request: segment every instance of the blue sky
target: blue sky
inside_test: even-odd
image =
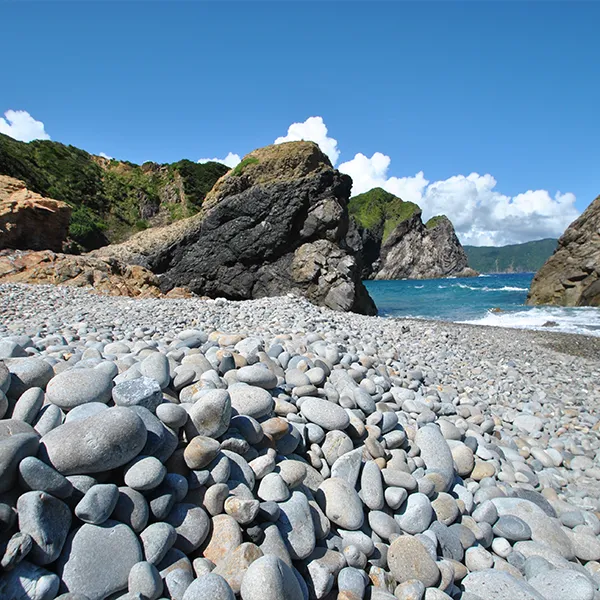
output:
[[[133,162],[224,157],[231,152],[240,156],[287,134],[289,125],[320,117],[297,130],[299,137],[313,136],[339,153],[337,166],[354,176],[356,192],[378,184],[422,205],[425,216],[444,211],[453,219],[462,242],[496,244],[557,235],[600,193],[600,46],[597,42],[600,3],[591,2],[297,2],[131,2],[12,2],[2,4],[4,26],[0,44],[5,82],[0,89],[0,116],[8,110],[27,111],[52,139]],[[0,130],[10,133],[11,123],[6,115]]]

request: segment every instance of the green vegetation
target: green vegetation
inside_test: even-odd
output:
[[[0,133],[0,174],[11,176],[24,181],[29,189],[47,197],[68,202],[73,208],[69,233],[71,238],[85,249],[91,249],[108,243],[121,241],[133,233],[151,226],[153,217],[161,213],[170,221],[190,216],[198,212],[206,195],[218,178],[228,171],[227,167],[216,162],[200,164],[187,160],[161,165],[149,162],[139,166],[129,162],[115,160],[105,161],[73,146],[68,146],[55,142],[38,140],[28,143],[19,142]]]
[[[468,258],[468,263],[471,268],[483,273],[537,272],[556,249],[557,239],[543,239],[521,244],[509,245],[501,247],[492,247],[484,246],[480,247],[470,246],[463,246]]]
[[[259,161],[259,159],[255,157],[248,157],[244,159],[232,170],[231,175],[234,176],[241,176],[247,167],[252,164],[257,164]]]
[[[381,188],[375,188],[369,191],[351,198],[348,205],[349,213],[360,226],[373,232],[382,229],[382,241],[385,241],[398,224],[412,217],[420,211],[419,205],[410,202],[406,202]]]
[[[432,229],[434,228],[442,222],[444,221],[448,221],[448,217],[445,215],[437,215],[429,219],[425,225],[427,229]]]

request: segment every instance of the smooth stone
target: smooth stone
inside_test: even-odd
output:
[[[338,478],[328,478],[319,487],[316,494],[316,500],[321,508],[332,522],[346,530],[356,530],[360,528],[364,521],[364,517],[363,506],[359,496],[355,489],[348,484],[344,479]]]
[[[381,470],[375,461],[370,460],[364,464],[360,478],[360,497],[365,506],[372,510],[379,510],[383,509],[385,502],[384,491]]]
[[[22,533],[30,535],[32,539],[33,545],[28,557],[31,562],[42,566],[54,562],[59,556],[67,538],[72,521],[70,509],[64,502],[44,492],[36,491],[23,493],[18,499],[17,506],[19,529]]]
[[[290,489],[294,489],[303,483],[307,473],[307,469],[305,464],[297,460],[284,460],[277,464],[279,474]]]
[[[440,577],[440,572],[435,562],[423,544],[415,537],[408,535],[403,535],[395,539],[390,545],[388,553],[388,563],[390,571],[398,583],[402,583],[411,580],[416,579],[420,581],[427,587],[432,587],[436,585]]]
[[[16,532],[8,541],[5,545],[4,551],[0,561],[0,567],[5,570],[9,570],[13,568],[27,556],[33,547],[33,542],[32,538],[28,533]]]
[[[241,382],[268,390],[275,388],[277,385],[277,378],[275,374],[266,367],[259,366],[259,364],[242,367],[236,371],[237,380]]]
[[[70,533],[57,564],[57,571],[68,591],[83,594],[91,600],[103,600],[114,593],[127,588],[130,570],[137,563],[143,560],[141,547],[135,533],[126,525],[109,519],[101,525],[85,524]]]
[[[364,595],[367,582],[367,577],[363,571],[353,567],[344,567],[339,572],[337,576],[337,586],[340,592],[349,592],[355,595],[358,599],[362,599]]]
[[[146,527],[149,517],[150,512],[148,503],[146,499],[141,493],[126,486],[119,487],[119,494],[115,508],[111,516],[115,520],[119,521],[129,526],[134,532],[139,533]]]
[[[232,414],[232,404],[229,392],[225,390],[213,389],[203,394],[199,399],[195,401],[189,411],[189,421],[186,425],[186,432],[191,438],[195,435],[199,435],[212,438],[217,438],[223,435],[229,427]]]
[[[283,478],[277,473],[268,473],[261,481],[257,491],[257,494],[260,499],[264,501],[283,502],[289,498],[290,492]]]
[[[513,421],[513,425],[529,434],[542,430],[544,423],[542,419],[538,417],[531,415],[523,414],[519,414]]]
[[[33,424],[37,416],[43,405],[45,395],[43,389],[34,387],[29,389],[20,396],[13,409],[12,419],[20,420],[30,424]]]
[[[168,551],[174,544],[177,538],[177,533],[174,527],[168,523],[164,522],[156,522],[146,527],[139,535],[143,548],[144,554],[146,561],[156,565],[162,560]]]
[[[54,600],[57,596],[59,590],[60,580],[58,576],[45,569],[26,561],[22,561],[13,569],[0,574],[0,597],[7,600]]]
[[[440,474],[442,483],[442,488],[436,491],[448,491],[454,479],[454,461],[449,447],[439,428],[433,424],[428,424],[417,430],[415,441],[420,451],[420,457],[424,461],[427,471]]]
[[[273,524],[263,524],[261,527],[264,533],[264,538],[260,546],[261,549],[264,555],[274,555],[284,561],[288,566],[292,567],[292,560],[277,525]]]
[[[231,496],[224,501],[224,509],[227,514],[233,517],[236,521],[242,525],[247,525],[255,519],[258,513],[260,505],[259,501],[253,498],[246,498]]]
[[[131,410],[121,407],[114,407],[87,419],[64,424],[51,431],[41,439],[39,457],[64,475],[87,474],[111,470],[123,466],[135,457],[145,445],[147,437],[147,431],[142,420]]]
[[[208,573],[194,580],[186,590],[182,600],[235,600],[235,595],[226,580],[218,574]]]
[[[145,561],[134,564],[129,574],[128,581],[128,590],[130,594],[139,594],[144,598],[148,600],[158,600],[163,591],[163,582],[157,569],[152,563]]]
[[[11,375],[9,388],[5,392],[9,399],[17,399],[27,390],[33,387],[45,389],[48,383],[54,377],[54,372],[50,364],[41,358],[33,357],[25,358],[13,358],[5,360],[5,364]]]
[[[209,533],[210,527],[210,519],[204,510],[200,507],[193,504],[183,503],[179,503],[174,506],[165,520],[175,528],[177,534],[177,538],[174,545],[178,549],[187,554],[191,553],[202,545]]]
[[[117,486],[113,484],[97,484],[90,488],[76,506],[74,511],[76,516],[81,520],[85,522],[97,525],[106,521],[112,514],[119,498],[119,490]]]
[[[73,487],[70,481],[51,467],[32,455],[23,459],[19,464],[19,473],[23,486],[34,491],[44,491],[58,498],[64,499],[70,496],[73,491]]]
[[[18,466],[23,459],[29,456],[33,456],[38,452],[39,444],[39,436],[35,433],[16,433],[0,440],[0,494],[8,491],[14,486],[17,480]],[[29,425],[23,422],[15,421],[17,423],[21,423],[31,429]]]
[[[157,406],[155,413],[157,417],[166,425],[172,429],[176,430],[185,425],[188,419],[188,413],[184,408],[177,404],[165,402]]]
[[[263,556],[263,551],[253,543],[246,542],[237,547],[236,549],[225,557],[213,571],[214,574],[222,576],[227,582],[236,596],[240,593],[241,585],[245,575],[249,567],[254,561]]]
[[[250,490],[254,490],[256,479],[254,473],[244,458],[236,453],[228,450],[222,450],[221,453],[229,459],[229,467],[230,471],[229,478],[232,480],[244,483]]]
[[[127,486],[138,491],[144,491],[151,490],[159,486],[164,479],[167,473],[167,469],[157,458],[150,456],[139,456],[127,466],[124,476],[124,481]]]
[[[229,393],[231,400],[232,411],[237,415],[243,415],[258,419],[268,415],[272,412],[274,405],[274,400],[270,393],[263,388],[244,384],[239,384],[229,388]]]
[[[401,531],[400,527],[393,517],[381,511],[370,511],[368,514],[368,522],[370,527],[378,536],[387,541],[389,541],[392,536],[399,535]]]
[[[493,526],[493,531],[496,536],[499,536],[513,542],[531,539],[532,534],[531,529],[527,523],[518,517],[511,515],[503,515],[505,516],[500,516]]]
[[[196,436],[189,441],[184,451],[184,460],[188,467],[193,470],[199,470],[205,467],[215,459],[219,452],[221,444],[218,441],[206,436]]]
[[[473,594],[485,600],[546,600],[538,591],[523,580],[519,580],[507,573],[493,569],[489,569],[471,573],[463,579],[462,584],[466,592]]]
[[[314,397],[307,397],[303,399],[301,406],[301,412],[307,420],[329,431],[339,430],[343,430],[347,428],[350,422],[349,416],[342,407],[327,400]]]
[[[358,448],[347,452],[335,460],[331,467],[331,477],[340,478],[344,479],[350,487],[354,488],[358,480],[362,463],[363,450],[362,448]],[[377,489],[372,493],[377,494]]]
[[[89,402],[97,402],[105,404],[111,399],[111,392],[113,385],[112,377],[108,370],[97,368],[77,368],[65,371],[54,376],[47,385],[46,392],[47,401],[66,411]]]
[[[402,530],[406,533],[413,535],[424,532],[428,528],[432,521],[434,513],[431,501],[425,494],[418,492],[409,495],[405,503],[394,517]]]
[[[222,514],[216,516],[211,519],[211,529],[202,552],[203,556],[217,565],[239,546],[243,541],[241,528],[234,518],[226,514]]]
[[[116,385],[112,390],[112,397],[116,405],[121,407],[142,406],[153,413],[162,401],[163,396],[161,387],[157,381],[148,377],[142,377],[122,382]]]
[[[546,571],[528,579],[528,584],[534,588],[547,600],[594,600],[595,596],[595,589],[589,578],[585,575],[579,572],[568,569]]]
[[[275,556],[268,555],[255,560],[248,569],[241,585],[241,600],[296,600],[305,600],[302,590],[294,572],[285,562]]]
[[[418,580],[409,580],[398,585],[394,592],[394,596],[399,600],[421,600],[424,598],[425,590],[424,584]]]
[[[162,390],[166,389],[169,385],[171,381],[169,361],[166,355],[159,352],[155,352],[148,355],[140,364],[140,370],[143,376],[156,380]]]
[[[315,529],[311,513],[311,509],[307,497],[302,493],[298,491],[293,491],[289,500],[279,503],[280,513],[279,517],[276,523],[290,555],[293,560],[303,560],[311,554],[315,547],[316,542],[315,533]]]
[[[87,418],[98,414],[108,409],[106,404],[99,402],[87,402],[89,403],[82,404],[71,409],[67,414],[64,420],[65,423],[86,419]]]

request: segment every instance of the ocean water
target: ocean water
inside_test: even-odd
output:
[[[570,308],[543,306],[537,307],[524,306],[533,273],[515,274],[484,275],[474,278],[451,278],[423,280],[364,281],[365,285],[376,304],[381,316],[415,318],[459,322],[493,326],[546,330],[600,336],[600,308]],[[555,322],[556,326],[548,328],[542,326],[549,321]],[[492,312],[499,308],[502,312]]]

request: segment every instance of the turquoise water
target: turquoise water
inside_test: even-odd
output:
[[[552,321],[557,324],[550,330],[600,336],[600,308],[526,307],[524,302],[534,273],[516,274],[484,275],[474,278],[451,278],[424,280],[365,281],[365,285],[376,304],[381,316],[404,317],[472,323],[485,325],[534,329],[541,329],[546,322]],[[491,312],[499,308],[502,312]]]

